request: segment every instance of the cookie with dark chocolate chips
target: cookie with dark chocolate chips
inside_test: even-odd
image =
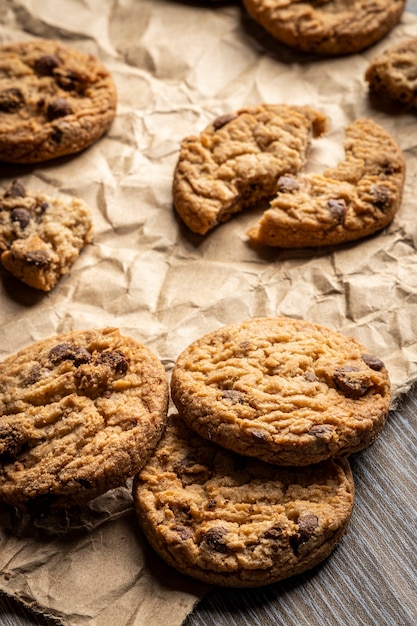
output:
[[[0,197],[0,264],[12,275],[28,285],[42,291],[50,291],[64,274],[68,273],[82,250],[92,239],[93,231],[91,210],[85,202],[75,197],[63,198],[51,197],[40,191],[27,190],[21,181],[15,180]]]
[[[0,363],[0,501],[38,513],[84,503],[112,488],[124,485],[126,480],[139,471],[155,448],[165,426],[168,397],[168,384],[163,366],[155,354],[144,345],[112,328],[63,333],[31,345]]]
[[[200,436],[187,426],[177,414],[169,418],[166,430],[155,452],[135,479],[133,489],[134,506],[141,527],[152,546],[168,564],[185,574],[208,583],[232,587],[257,587],[269,584],[308,570],[328,557],[338,544],[347,528],[354,503],[354,485],[348,459],[330,460],[303,468],[285,468],[235,454]]]
[[[38,39],[0,46],[0,161],[19,163],[35,163],[79,152],[100,138],[108,129],[115,116],[117,100],[116,88],[110,72],[96,57],[62,45],[57,41]]]
[[[182,142],[178,161],[174,172],[173,195],[175,209],[183,221],[191,231],[203,235],[246,208],[255,206],[275,194],[278,176],[298,172],[304,165],[312,137],[320,137],[327,130],[327,120],[323,114],[308,106],[262,104],[219,116],[199,135],[186,137]]]
[[[405,8],[405,0],[323,0],[317,1],[295,0],[243,0],[244,6],[251,17],[279,41],[298,51],[329,56],[352,54],[367,48],[380,40],[397,25]]]
[[[238,453],[281,465],[303,466],[331,458],[349,455],[370,445],[384,426],[390,405],[391,393],[388,373],[383,362],[356,340],[323,326],[282,316],[253,319],[223,327],[198,339],[185,349],[174,365],[171,382],[172,397],[178,411],[192,429],[208,439]]]
[[[402,200],[406,168],[404,155],[394,138],[382,127],[372,120],[365,118],[354,121],[346,130],[345,147],[345,158],[336,167],[327,169],[321,174],[298,174],[294,176],[285,175],[279,179],[277,192],[256,226],[249,230],[248,235],[253,243],[285,248],[334,245],[358,240],[375,233],[389,225],[400,207]]]

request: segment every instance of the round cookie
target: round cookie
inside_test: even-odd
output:
[[[106,132],[115,116],[117,99],[116,89],[110,73],[97,58],[67,47],[55,41],[40,39],[4,45],[0,46],[0,160],[16,163],[35,163],[79,152],[94,142]]]
[[[340,541],[347,527],[354,503],[354,483],[347,459],[330,460],[305,468],[285,468],[238,455],[202,438],[186,426],[179,416],[171,416],[164,434],[154,454],[135,479],[133,489],[134,506],[140,525],[151,545],[167,563],[183,573],[211,584],[233,587],[257,587],[269,584],[308,570],[328,557]]]
[[[68,272],[84,246],[92,240],[92,216],[89,206],[78,198],[73,197],[66,200],[50,197],[41,192],[28,191],[21,181],[15,180],[0,198],[0,263],[9,272],[18,279],[32,287],[45,291],[51,290],[56,284],[60,277]]]
[[[281,465],[304,466],[333,457],[344,456],[362,449],[371,444],[385,424],[390,404],[391,393],[388,373],[381,360],[368,354],[367,349],[355,340],[323,326],[282,316],[251,319],[223,327],[198,339],[185,349],[175,362],[171,382],[172,398],[179,413],[194,430],[208,439],[236,452]]]
[[[174,172],[173,191],[174,206],[181,218],[191,231],[203,235],[219,224],[229,219],[232,215],[269,197],[275,193],[278,176],[287,173],[296,173],[304,166],[311,137],[318,137],[326,131],[327,121],[324,115],[308,106],[272,105],[263,104],[218,117],[198,136],[189,136],[182,141],[179,158]]]
[[[388,48],[372,59],[365,73],[365,78],[368,83],[370,92],[375,95],[389,98],[404,105],[409,105],[414,108],[417,107],[417,75],[416,71],[417,63],[417,38],[412,38],[404,41]]]
[[[151,351],[133,338],[123,336],[115,327],[65,333],[33,344],[4,360],[0,366],[0,501],[33,512],[44,512],[86,502],[112,488],[121,486],[143,466],[154,449],[165,427],[168,396],[168,383],[163,365]]]
[[[278,192],[256,226],[248,231],[248,236],[255,243],[286,248],[333,245],[360,239],[381,230],[391,222],[401,204],[405,177],[406,166],[403,153],[389,133],[373,120],[364,118],[356,121],[346,129],[345,159],[334,168],[329,168],[321,174],[300,174],[296,176],[284,175],[278,181]]]
[[[405,7],[405,0],[326,0],[318,2],[312,2],[292,0],[243,0],[244,6],[251,17],[279,41],[296,50],[309,53],[333,56],[355,53],[365,49],[382,39],[399,21]]]

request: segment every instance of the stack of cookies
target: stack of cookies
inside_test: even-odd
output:
[[[282,316],[270,318],[256,318],[221,328],[194,341],[177,359],[172,373],[171,392],[178,414],[170,416],[165,433],[153,455],[135,479],[133,493],[137,517],[150,543],[167,562],[178,570],[208,583],[238,587],[261,586],[303,572],[324,560],[334,549],[346,530],[354,505],[354,483],[347,456],[370,445],[384,427],[391,399],[389,376],[383,362],[355,340],[323,326]]]

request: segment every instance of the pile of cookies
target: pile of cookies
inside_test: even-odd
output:
[[[178,412],[167,417],[169,386],[164,367],[156,355],[139,342],[113,328],[69,332],[37,342],[0,362],[0,502],[39,516],[87,502],[134,477],[133,500],[139,523],[152,546],[168,563],[181,572],[211,584],[246,587],[268,584],[310,569],[331,554],[346,530],[354,504],[354,484],[348,456],[370,445],[385,425],[391,398],[389,376],[381,360],[369,354],[361,344],[326,327],[280,316],[254,319],[224,327],[196,340],[178,357],[172,373],[171,395]]]
[[[388,373],[381,360],[369,354],[361,344],[326,327],[278,315],[273,318],[257,318],[223,327],[196,340],[177,359],[172,373],[171,392],[178,414],[170,416],[165,433],[155,452],[135,479],[133,493],[137,517],[150,543],[169,564],[184,573],[209,583],[237,587],[262,586],[302,572],[318,564],[331,554],[346,530],[354,505],[354,483],[347,456],[370,445],[382,429],[387,417],[391,397]]]
[[[169,386],[164,367],[153,351],[114,328],[74,331],[40,341],[5,359],[0,365],[0,502],[38,514],[82,504],[134,477],[133,500],[139,524],[156,551],[175,569],[208,583],[242,587],[266,585],[314,567],[330,555],[346,531],[354,506],[354,483],[348,456],[369,446],[383,429],[391,401],[389,376],[383,362],[356,341],[318,324],[278,316],[252,319],[219,329],[195,341],[178,357],[173,370],[170,390],[177,413],[168,416]],[[245,208],[268,204],[258,224],[247,233],[251,244],[284,247],[336,245],[368,236],[389,225],[401,204],[405,174],[405,159],[396,142],[381,125],[367,118],[354,121],[346,130],[344,161],[320,174],[303,174],[311,141],[324,135],[329,124],[325,115],[313,107],[263,103],[217,117],[204,131],[183,140],[173,178],[173,203],[178,215],[192,232],[204,235]],[[104,135],[116,115],[117,94],[110,72],[95,58],[45,39],[0,46],[0,160],[10,163],[35,164],[80,152]],[[0,197],[0,260],[2,267],[27,285],[48,292],[71,267],[84,246],[92,241],[93,223],[91,211],[82,200],[52,198],[15,180]],[[330,55],[354,53],[378,41],[399,21],[405,1],[359,0],[347,11],[344,3],[272,3],[267,0],[243,0],[248,13],[281,42],[301,51]],[[417,43],[413,40],[387,51],[372,62],[366,74],[370,91],[416,107],[415,74]]]

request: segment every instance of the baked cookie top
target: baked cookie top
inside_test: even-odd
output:
[[[381,230],[391,222],[401,204],[406,170],[404,155],[395,141],[385,129],[372,120],[364,118],[356,121],[346,129],[345,158],[334,168],[327,169],[321,175],[313,174],[283,175],[278,181],[278,192],[263,215],[258,225],[248,231],[249,238],[256,243],[287,248],[310,246],[323,246],[357,240]]]
[[[284,173],[296,173],[304,166],[311,137],[318,137],[326,131],[326,117],[309,106],[272,105],[262,104],[218,117],[198,136],[189,136],[182,141],[179,158],[174,172],[173,191],[174,206],[185,224],[195,233],[204,234],[239,211],[271,196],[276,190],[277,178]]]
[[[172,398],[179,413],[193,429],[203,436],[233,451],[281,465],[307,465],[332,457],[344,456],[367,447],[380,432],[387,418],[391,395],[389,377],[383,362],[370,354],[360,343],[327,327],[282,316],[251,319],[223,327],[198,339],[182,352],[174,365],[171,382]]]
[[[238,455],[202,438],[186,426],[179,416],[171,416],[166,431],[154,454],[135,479],[133,489],[134,506],[141,526],[152,546],[170,565],[185,574],[212,584],[237,587],[255,587],[272,583],[307,570],[324,560],[338,544],[348,525],[354,502],[354,486],[348,459],[331,460],[304,468],[284,468]]]
[[[0,366],[0,501],[36,513],[81,504],[114,487],[121,486],[143,466],[155,447],[165,425],[168,394],[168,384],[163,365],[149,349],[132,338],[121,335],[117,329],[107,328],[64,333],[33,344],[4,360]]]
[[[15,180],[0,198],[0,263],[4,268],[21,281],[37,289],[48,291],[53,288],[61,276],[68,272],[84,246],[92,240],[93,229],[91,211],[87,204],[80,199],[74,197],[66,199],[53,198],[39,191],[28,191],[20,180]]]
[[[385,96],[394,101],[417,108],[417,38],[412,38],[404,41],[388,48],[372,59],[365,73],[365,78],[368,83],[369,89],[371,93],[379,96]]]
[[[292,48],[303,52],[333,56],[356,53],[367,48],[381,39],[397,24],[405,8],[405,0],[316,0],[311,2],[294,0],[242,0],[249,15],[278,40]]]
[[[116,89],[110,73],[97,58],[67,47],[56,41],[40,39],[0,46],[0,160],[18,163],[35,163],[78,152],[96,141],[109,127],[115,116],[117,99]]]

